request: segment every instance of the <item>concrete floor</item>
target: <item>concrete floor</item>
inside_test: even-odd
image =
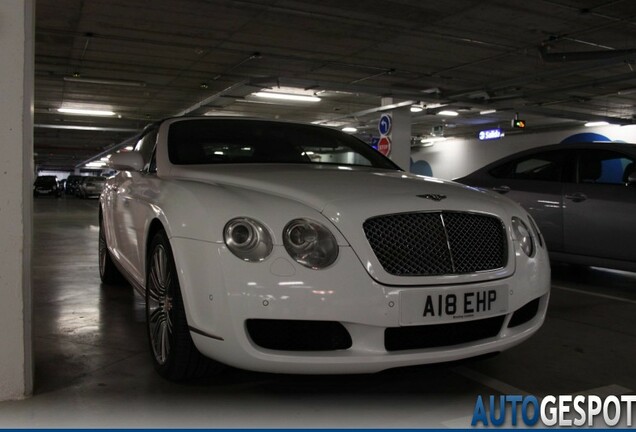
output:
[[[469,427],[477,395],[505,393],[547,395],[586,393],[601,395],[631,393],[636,389],[636,327],[631,325],[636,314],[636,274],[592,269],[554,267],[552,297],[547,320],[540,332],[527,342],[495,357],[450,364],[392,370],[372,375],[338,376],[291,376],[254,373],[230,369],[217,379],[197,384],[172,384],[160,378],[152,369],[144,328],[143,301],[129,286],[101,286],[97,266],[97,202],[66,197],[61,199],[36,199],[34,204],[33,285],[34,297],[35,395],[27,400],[0,403],[0,427],[203,427],[207,428],[238,427],[314,428],[319,427],[409,428]]]

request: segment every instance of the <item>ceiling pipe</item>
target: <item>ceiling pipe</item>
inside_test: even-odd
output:
[[[129,138],[89,158],[84,160],[77,164],[76,164],[74,168],[81,168],[88,163],[92,161],[98,160],[103,157],[127,146],[136,144],[140,136],[142,131]]]
[[[442,94],[443,98],[451,100],[462,100],[472,94],[479,92],[484,92],[491,93],[494,91],[512,87],[521,87],[539,80],[548,80],[580,73],[586,73],[606,68],[615,64],[624,62],[625,58],[621,57],[615,57],[596,61],[592,64],[588,64],[567,68],[560,68],[556,70],[548,70],[544,72],[533,74],[525,74],[518,77],[506,80],[500,80],[475,88]],[[633,57],[636,58],[636,53]]]
[[[616,125],[629,125],[633,124],[633,120],[629,119],[606,116],[602,116],[580,112],[575,112],[567,110],[547,108],[539,106],[524,106],[518,108],[519,111],[525,113],[542,115],[565,119],[582,121],[586,122],[591,121],[604,121]]]
[[[541,45],[538,49],[542,61],[549,63],[557,63],[583,61],[595,61],[607,59],[615,59],[618,57],[624,58],[636,55],[636,49],[609,50],[595,51],[567,52],[549,52],[549,46],[545,45]]]
[[[179,112],[174,116],[178,117],[188,115],[194,115],[200,112],[201,108],[209,107],[210,104],[230,95],[242,97],[253,92],[254,89],[249,80],[243,80],[232,85],[222,90]],[[229,105],[232,101],[225,105]]]
[[[315,124],[320,125],[335,121],[359,117],[380,112],[388,111],[412,105],[418,101],[406,101],[377,107],[348,114],[341,116],[336,117],[314,123]]]

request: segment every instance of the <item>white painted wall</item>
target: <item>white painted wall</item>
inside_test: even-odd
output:
[[[608,139],[636,143],[636,126],[610,126],[591,128],[584,127],[568,130],[534,134],[527,131],[519,134],[509,135],[499,140],[487,141],[480,141],[476,138],[472,139],[451,139],[437,143],[432,147],[413,149],[411,157],[413,161],[425,160],[431,166],[433,176],[448,179],[458,178],[468,174],[495,160],[516,152],[541,145],[555,144],[572,135],[579,133],[596,133],[610,138]]]
[[[61,180],[67,179],[71,172],[65,171],[41,170],[37,172],[38,177],[39,176],[46,176],[50,175],[55,176],[57,177],[58,181]]]
[[[33,124],[32,117],[33,67],[33,0],[0,0],[0,51],[3,59],[0,63],[0,93],[2,100],[0,107],[0,141],[3,155],[0,159],[0,227],[0,244],[2,248],[0,266],[0,400],[23,398],[31,393],[32,389],[30,264],[31,217]]]

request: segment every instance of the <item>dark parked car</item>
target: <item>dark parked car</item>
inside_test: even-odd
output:
[[[524,206],[534,218],[544,236],[552,260],[636,271],[636,222],[636,145],[620,143],[583,143],[579,144],[562,144],[539,147],[515,154],[490,164],[457,181],[465,184],[493,190],[505,195]]]
[[[62,193],[62,189],[59,185],[57,178],[54,176],[38,176],[34,183],[34,189],[33,193],[34,197],[43,196],[53,196],[60,197]]]
[[[65,190],[66,195],[75,195],[77,192],[77,188],[82,178],[82,176],[76,175],[69,175],[67,179]]]

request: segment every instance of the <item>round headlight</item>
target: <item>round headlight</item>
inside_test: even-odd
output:
[[[514,234],[521,248],[526,255],[530,257],[534,254],[534,242],[531,234],[529,229],[525,223],[519,218],[513,216],[512,221],[512,226]]]
[[[283,236],[283,241],[285,248],[292,258],[303,266],[314,269],[321,269],[329,266],[335,261],[338,255],[338,245],[336,240],[332,233],[324,226],[318,222],[308,219],[295,219],[288,223],[284,229]]]
[[[273,243],[269,232],[263,224],[253,219],[245,217],[241,217],[230,220],[226,225],[224,229],[224,241],[230,251],[239,258],[246,261],[253,262],[262,261],[269,256],[273,248]]]

